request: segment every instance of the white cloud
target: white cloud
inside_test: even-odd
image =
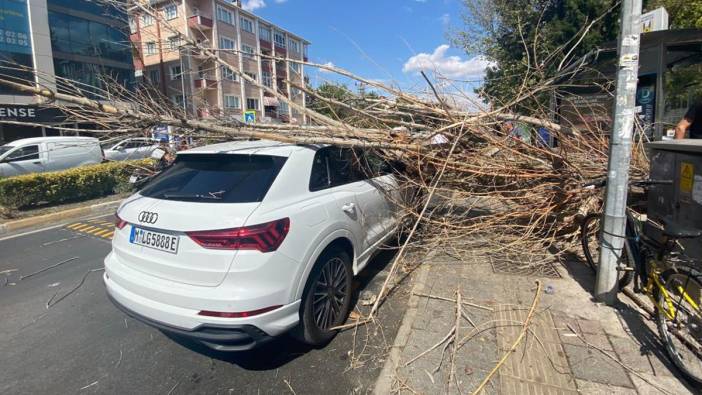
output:
[[[451,17],[450,18],[450,14],[446,13],[444,13],[440,18],[439,16],[439,21],[445,26],[449,25]]]
[[[323,64],[325,66],[331,67],[335,67],[335,64],[332,62],[330,61]],[[321,68],[320,67],[319,72],[324,73],[331,73],[331,71],[326,69]]]
[[[416,55],[409,58],[403,67],[403,72],[407,73],[424,71],[433,71],[447,78],[457,79],[476,78],[482,78],[486,68],[493,64],[482,56],[477,56],[470,59],[464,60],[457,56],[446,56],[449,45],[443,44],[436,48],[432,54],[422,53]]]
[[[248,11],[254,11],[257,9],[265,7],[266,5],[264,0],[244,0],[242,3],[242,8]]]

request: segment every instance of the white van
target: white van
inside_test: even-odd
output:
[[[85,165],[102,163],[104,155],[97,138],[85,137],[38,137],[16,140],[0,147],[0,177],[7,177],[31,173],[56,171]]]

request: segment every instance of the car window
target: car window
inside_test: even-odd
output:
[[[316,191],[331,187],[331,181],[329,177],[328,158],[328,150],[320,149],[315,154],[312,167],[309,185],[309,191]]]
[[[11,150],[15,148],[14,146],[6,145],[2,145],[4,146],[0,146],[0,156],[4,155],[6,153]]]
[[[313,161],[309,187],[310,191],[314,191],[350,183],[369,178],[370,171],[364,169],[362,163],[364,162],[362,151],[347,148],[333,147],[327,147],[318,150]]]
[[[35,160],[39,159],[39,145],[31,145],[20,148],[13,152],[8,156],[7,161],[12,162],[18,161]]]
[[[264,155],[213,154],[190,154],[178,156],[174,164],[140,192],[143,196],[166,200],[187,201],[196,201],[218,203],[249,203],[262,201],[285,162],[287,158]]]

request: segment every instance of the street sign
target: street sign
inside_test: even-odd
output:
[[[664,30],[668,30],[669,24],[669,16],[664,7],[660,7],[641,16],[642,33]]]
[[[254,111],[245,111],[244,114],[244,122],[247,124],[252,124],[256,123],[256,112]]]

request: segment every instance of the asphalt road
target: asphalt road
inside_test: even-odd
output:
[[[160,332],[128,317],[112,305],[106,296],[102,279],[103,260],[110,248],[110,217],[105,217],[8,239],[0,240],[0,394],[126,393],[133,394],[254,393],[310,393],[341,394],[370,392],[380,372],[387,349],[392,344],[405,306],[406,294],[397,291],[383,307],[380,324],[342,333],[324,348],[314,349],[301,345],[287,337],[282,337],[259,349],[243,353],[217,353],[180,340],[171,339]],[[377,292],[386,276],[387,264],[393,256],[392,250],[380,254],[357,281],[357,292],[368,290]]]

